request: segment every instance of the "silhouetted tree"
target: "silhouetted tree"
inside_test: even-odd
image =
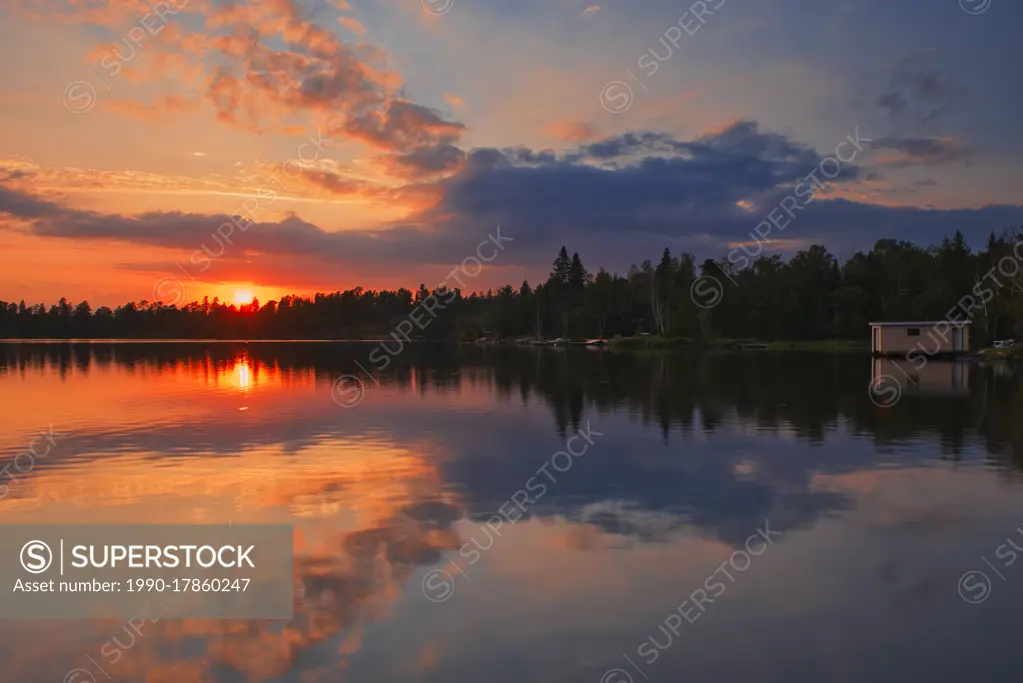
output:
[[[85,300],[74,306],[64,297],[53,305],[0,302],[0,338],[103,338],[334,339],[387,336],[418,307],[410,337],[426,339],[473,338],[485,332],[505,337],[555,335],[581,337],[627,335],[650,331],[672,337],[697,335],[770,340],[844,338],[864,339],[870,320],[945,319],[963,302],[957,317],[969,315],[978,344],[998,337],[1023,336],[1023,270],[1014,250],[1023,238],[1023,232],[1008,230],[999,235],[991,234],[983,250],[972,253],[960,232],[929,248],[894,239],[879,239],[867,253],[856,252],[841,264],[823,245],[812,245],[786,261],[777,255],[762,255],[742,269],[708,258],[698,268],[695,256],[685,252],[676,257],[665,247],[656,266],[648,259],[622,276],[600,269],[594,277],[585,268],[579,255],[560,248],[548,279],[533,288],[528,283],[465,295],[456,289],[368,290],[361,287],[306,297],[289,295],[262,305],[258,300],[239,307],[206,298],[179,307],[144,301],[94,309]],[[723,295],[709,309],[698,306],[691,291],[698,277],[715,277]]]

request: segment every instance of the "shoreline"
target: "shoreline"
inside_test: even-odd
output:
[[[873,355],[869,344],[856,340],[776,341],[762,342],[750,339],[732,339],[720,338],[705,340],[682,337],[667,339],[653,334],[605,339],[603,344],[586,346],[575,340],[553,344],[551,339],[539,344],[521,341],[522,338],[498,340],[445,340],[413,339],[402,343],[426,345],[494,347],[527,349],[534,348],[559,349],[580,348],[629,352],[711,351],[750,352],[789,352]],[[203,339],[177,338],[0,338],[0,344],[23,345],[162,344],[367,344],[391,343],[395,340],[391,337],[382,338],[340,339]],[[1004,349],[987,348],[975,350],[963,355],[975,360],[1002,362],[1017,361],[1023,357],[1023,345]]]
[[[493,347],[537,348],[594,348],[626,351],[635,350],[724,350],[747,351],[801,351],[870,352],[870,346],[850,340],[761,342],[753,340],[722,339],[702,340],[687,338],[666,338],[653,335],[638,336],[604,339],[602,344],[585,347],[576,340],[555,344],[550,339],[538,344],[511,339],[501,340],[446,340],[412,339],[403,343],[458,346],[465,345]],[[391,337],[382,338],[336,339],[260,339],[170,338],[0,338],[0,344],[240,344],[360,344],[389,343],[395,340]]]

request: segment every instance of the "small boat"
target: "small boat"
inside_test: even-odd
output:
[[[555,345],[570,345],[570,340],[566,338],[560,337],[551,341],[550,344]]]
[[[584,342],[583,341],[583,345],[588,346],[602,346],[607,345],[608,342],[602,338],[598,339],[589,339]]]

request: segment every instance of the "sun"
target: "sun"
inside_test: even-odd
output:
[[[254,296],[251,291],[243,289],[235,290],[234,296],[234,300],[237,305],[249,305],[253,300]]]

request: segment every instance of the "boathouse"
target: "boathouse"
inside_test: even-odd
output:
[[[958,355],[970,352],[970,321],[922,321],[918,322],[870,322],[871,334],[871,350],[874,355],[904,355],[914,350],[922,351],[925,355]]]

